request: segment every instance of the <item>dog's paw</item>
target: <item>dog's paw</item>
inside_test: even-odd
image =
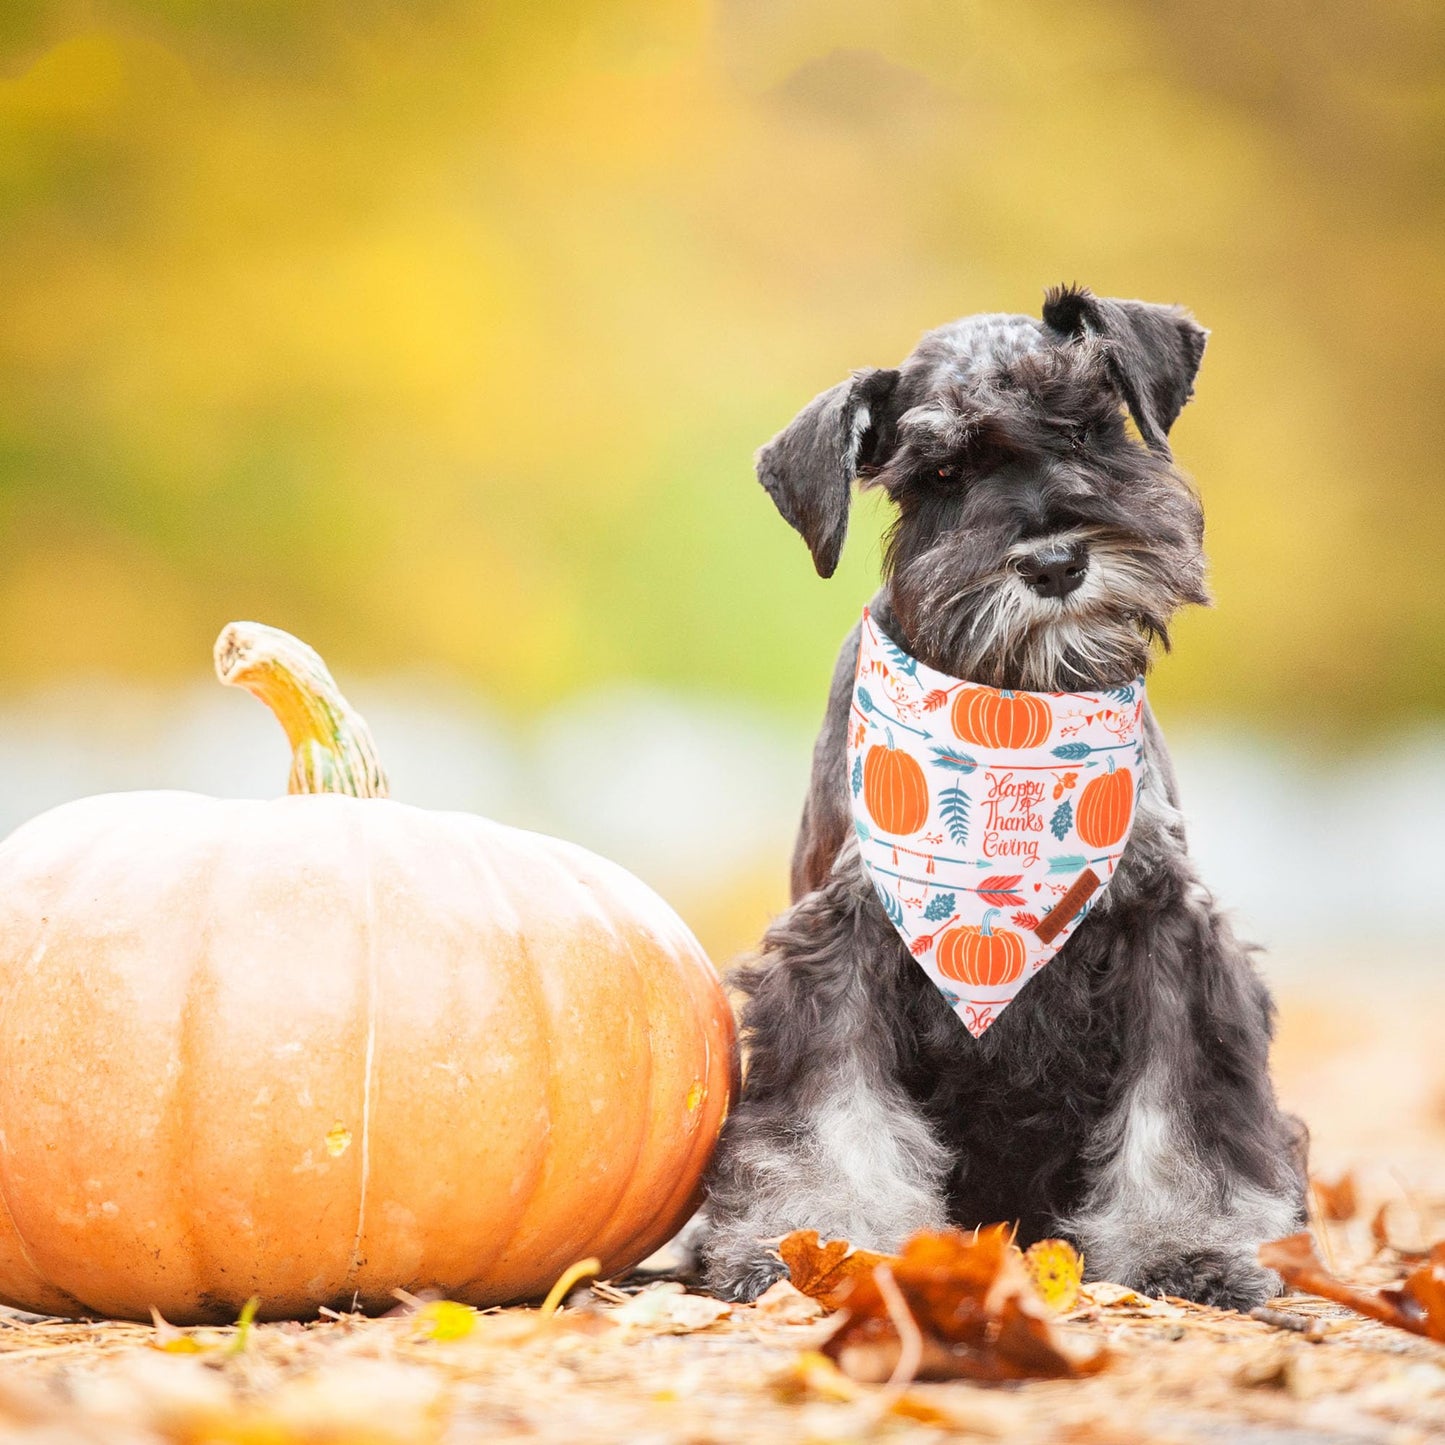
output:
[[[1168,1295],[1223,1309],[1246,1312],[1276,1295],[1279,1289],[1278,1276],[1262,1267],[1246,1254],[1207,1249],[1201,1249],[1147,1266],[1128,1282],[1138,1293],[1152,1297]]]
[[[788,1276],[788,1268],[776,1254],[760,1253],[743,1260],[721,1261],[710,1261],[704,1275],[706,1285],[710,1292],[719,1298],[738,1303],[749,1303],[756,1299],[778,1280]]]

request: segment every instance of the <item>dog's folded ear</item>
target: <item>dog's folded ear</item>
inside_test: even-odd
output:
[[[1146,445],[1168,456],[1167,434],[1191,395],[1208,334],[1183,308],[1135,301],[1099,298],[1083,287],[1056,287],[1047,292],[1042,314],[1047,327],[1069,339],[1095,335],[1106,343],[1106,363]]]
[[[818,575],[827,578],[836,570],[846,533],[852,484],[860,471],[880,465],[893,439],[893,401],[899,378],[897,369],[864,369],[813,399],[794,420],[756,453],[757,476],[786,521],[801,534],[811,551]]]

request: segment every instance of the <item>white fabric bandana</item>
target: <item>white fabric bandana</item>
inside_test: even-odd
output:
[[[955,679],[908,655],[886,636],[865,608],[848,735],[849,790],[862,857],[893,926],[972,1034],[977,1038],[1057,952],[1110,880],[1132,828],[1139,779],[1144,680],[1099,693],[1008,692]]]

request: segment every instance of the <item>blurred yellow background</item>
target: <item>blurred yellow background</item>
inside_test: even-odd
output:
[[[1047,283],[1188,304],[1214,334],[1175,448],[1206,497],[1217,609],[1186,619],[1154,691],[1204,803],[1203,839],[1266,934],[1340,933],[1339,905],[1319,878],[1343,829],[1404,827],[1419,891],[1401,936],[1436,937],[1445,852],[1407,803],[1445,791],[1445,617],[1438,424],[1445,387],[1445,39],[1436,5],[1268,0],[1240,18],[1181,0],[982,4],[950,0],[626,0],[605,4],[461,0],[8,0],[0,12],[0,753],[5,825],[79,790],[171,782],[264,792],[266,772],[238,742],[267,723],[203,696],[211,639],[229,617],[255,616],[306,636],[390,726],[413,795],[566,829],[634,864],[680,904],[720,953],[744,946],[784,894],[781,867],[833,652],[876,578],[881,511],[863,502],[838,577],[825,585],[751,477],[751,452],[815,392],[859,365],[896,363],[923,329],[971,310],[1036,310]]]

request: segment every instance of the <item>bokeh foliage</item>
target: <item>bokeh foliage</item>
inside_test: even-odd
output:
[[[228,616],[254,615],[302,633],[349,670],[439,665],[524,711],[601,680],[630,676],[814,711],[834,647],[877,573],[879,509],[861,504],[840,576],[825,586],[751,479],[751,451],[811,395],[857,365],[894,362],[926,327],[968,310],[1036,310],[1044,284],[1079,279],[1102,292],[1187,302],[1214,332],[1195,403],[1176,428],[1177,451],[1205,491],[1219,608],[1189,620],[1159,690],[1182,706],[1282,724],[1375,725],[1445,704],[1438,424],[1445,379],[1445,90],[1440,7],[1401,0],[1271,0],[1243,11],[1172,0],[988,4],[948,0],[613,0],[232,0],[7,0],[0,15],[0,676],[12,688],[60,671],[106,667],[157,677],[203,676],[210,639]]]

